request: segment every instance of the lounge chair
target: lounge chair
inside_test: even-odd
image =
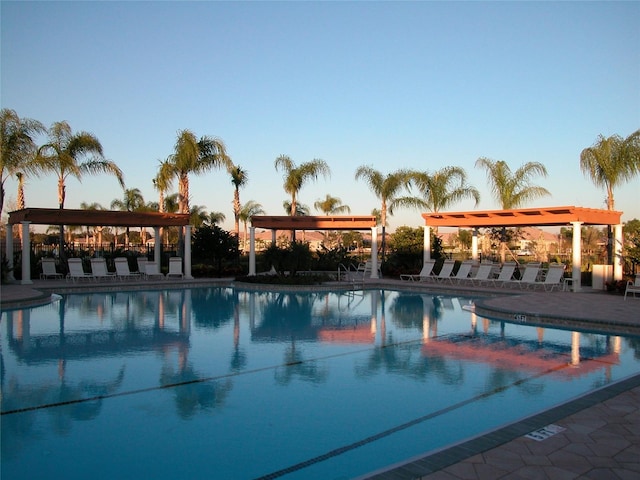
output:
[[[466,281],[470,281],[474,287],[476,285],[476,281],[478,286],[485,282],[491,282],[490,277],[492,273],[494,268],[494,264],[490,263],[481,263],[478,269],[474,275],[465,279]]]
[[[145,262],[145,277],[147,278],[151,278],[158,277],[164,279],[165,275],[164,274],[160,272],[160,268],[158,263],[154,262],[147,262],[149,261]]]
[[[455,263],[453,260],[445,260],[443,264],[439,273],[431,277],[434,281],[445,280],[449,279],[453,270]]]
[[[624,299],[625,301],[628,293],[633,293],[634,299],[636,293],[640,293],[640,274],[636,274],[635,277],[635,282],[628,281],[625,290]]]
[[[56,272],[55,259],[51,258],[42,258],[41,261],[42,268],[42,272],[40,275],[40,279],[57,278],[64,278],[64,274]]]
[[[96,281],[102,280],[103,279],[107,280],[111,280],[115,279],[115,272],[109,272],[107,268],[106,262],[104,258],[92,258],[90,260],[92,275]]]
[[[142,277],[146,277],[146,264],[148,261],[146,257],[137,257],[136,261],[138,268],[138,272]]]
[[[493,286],[504,286],[505,282],[509,282],[512,278],[516,268],[517,264],[514,262],[505,262],[502,266],[499,273],[498,277],[492,280]]]
[[[545,291],[553,291],[553,289],[557,287],[559,291],[561,286],[563,286],[564,278],[565,264],[551,264],[548,269],[545,276],[544,280],[540,282],[537,282],[531,285],[534,289],[538,286],[542,286]]]
[[[118,279],[122,280],[126,279],[139,278],[141,273],[137,272],[130,272],[128,260],[126,257],[118,257],[114,259],[116,271],[116,275]]]
[[[537,283],[537,278],[540,273],[541,265],[539,262],[530,262],[525,265],[525,269],[520,279],[514,279],[504,282],[502,286],[507,285],[510,287],[513,285],[517,285],[521,288],[527,288],[531,285]]]
[[[435,260],[429,260],[424,262],[423,266],[419,274],[401,274],[399,279],[406,281],[423,281],[431,276],[433,268],[435,264]]]
[[[459,284],[464,281],[468,278],[472,268],[473,264],[473,260],[466,260],[468,261],[463,261],[460,265],[458,270],[455,275],[453,275],[447,278],[453,286],[454,281]]]
[[[74,282],[79,279],[93,280],[94,276],[89,273],[85,273],[82,264],[82,260],[78,258],[69,258],[68,261],[69,272],[67,275],[67,280],[71,279]]]
[[[183,278],[182,265],[182,257],[170,257],[169,260],[169,270],[166,276],[168,278],[172,277],[176,277]]]

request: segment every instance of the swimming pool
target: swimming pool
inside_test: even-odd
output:
[[[1,320],[2,388],[2,478],[212,478],[235,479],[268,478],[303,479],[352,478],[515,421],[640,371],[638,340],[499,322],[476,316],[467,308],[475,299],[383,290],[348,292],[251,292],[221,286],[195,289],[62,295],[60,301],[40,307],[3,312]]]

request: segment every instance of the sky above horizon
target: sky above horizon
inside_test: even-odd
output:
[[[332,177],[304,184],[297,199],[318,215],[312,204],[330,194],[349,206],[353,214],[367,215],[381,204],[363,180],[353,179],[358,166],[369,165],[385,174],[403,167],[432,172],[447,166],[461,166],[482,196],[478,207],[470,199],[451,206],[450,211],[499,209],[490,191],[485,171],[474,166],[479,156],[507,162],[513,171],[530,160],[544,163],[550,175],[533,180],[552,193],[523,207],[576,206],[606,209],[605,192],[584,176],[579,167],[579,152],[595,143],[599,134],[627,136],[640,129],[640,2],[23,2],[1,1],[1,106],[48,125],[65,119],[74,131],[88,131],[99,137],[106,156],[124,171],[126,188],[139,188],[147,202],[159,200],[152,183],[159,163],[173,153],[178,131],[185,129],[222,139],[233,162],[248,171],[249,182],[240,192],[242,202],[257,201],[269,215],[285,215],[282,202],[289,199],[274,163],[279,154],[289,155],[297,165],[319,158],[328,162]],[[224,228],[233,228],[233,188],[227,171],[216,170],[190,178],[191,204],[225,214]],[[96,202],[107,208],[114,199],[123,199],[123,192],[114,177],[104,175],[67,180],[66,208],[79,208],[81,202]],[[56,176],[27,179],[25,194],[27,207],[57,208]],[[624,211],[622,221],[640,217],[640,177],[615,190],[616,210]],[[390,230],[402,225],[423,226],[419,210],[397,209],[389,220]],[[17,183],[9,178],[5,206],[15,205]]]

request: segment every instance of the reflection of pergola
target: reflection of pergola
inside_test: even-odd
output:
[[[22,230],[22,252],[30,252],[29,224],[50,225],[108,226],[125,227],[149,227],[154,229],[155,244],[154,253],[154,261],[159,264],[161,243],[156,240],[160,238],[159,232],[160,228],[174,226],[185,227],[185,247],[184,270],[185,278],[191,278],[191,229],[189,224],[190,218],[189,214],[160,213],[156,212],[137,212],[93,210],[52,209],[34,208],[29,208],[9,213],[9,228],[6,240],[6,252],[13,252],[13,239],[10,233],[13,225],[20,223]],[[31,271],[30,256],[22,254],[22,284],[32,284],[30,273]],[[8,260],[12,268],[13,255],[7,254]]]
[[[250,246],[249,275],[256,275],[255,254],[255,228],[263,228],[272,230],[272,244],[276,244],[276,230],[366,230],[370,229],[372,234],[372,243],[371,252],[372,278],[377,278],[377,235],[376,220],[374,216],[253,216],[251,219],[252,226],[250,228]]]
[[[569,206],[553,207],[505,210],[425,213],[421,214],[425,221],[424,259],[428,260],[430,256],[430,227],[440,227],[440,226],[473,228],[472,249],[473,259],[478,261],[477,229],[491,227],[546,226],[565,226],[569,225],[573,226],[572,259],[572,274],[574,291],[580,291],[581,251],[581,225],[610,225],[614,226],[615,243],[614,248],[614,279],[618,280],[622,278],[622,247],[623,241],[621,219],[622,212]]]

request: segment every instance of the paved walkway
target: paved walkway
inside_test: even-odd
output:
[[[640,375],[614,384],[558,407],[482,436],[367,476],[371,479],[386,480],[418,479],[423,480],[545,479],[640,479]],[[622,296],[588,290],[579,293],[567,292],[533,292],[498,289],[476,289],[390,280],[367,280],[367,286],[450,292],[486,296],[476,303],[476,312],[490,318],[544,325],[578,326],[603,333],[640,335],[640,298],[629,298],[625,301]],[[43,281],[35,280],[33,285],[2,285],[0,291],[0,302],[3,309],[46,302],[53,291],[96,289],[97,283],[73,284],[55,280]],[[127,282],[127,288],[148,288],[153,283],[175,287],[209,284],[230,281],[200,279],[194,280]],[[525,435],[550,425],[543,440],[535,440]],[[122,283],[100,284],[99,288],[122,288]]]

